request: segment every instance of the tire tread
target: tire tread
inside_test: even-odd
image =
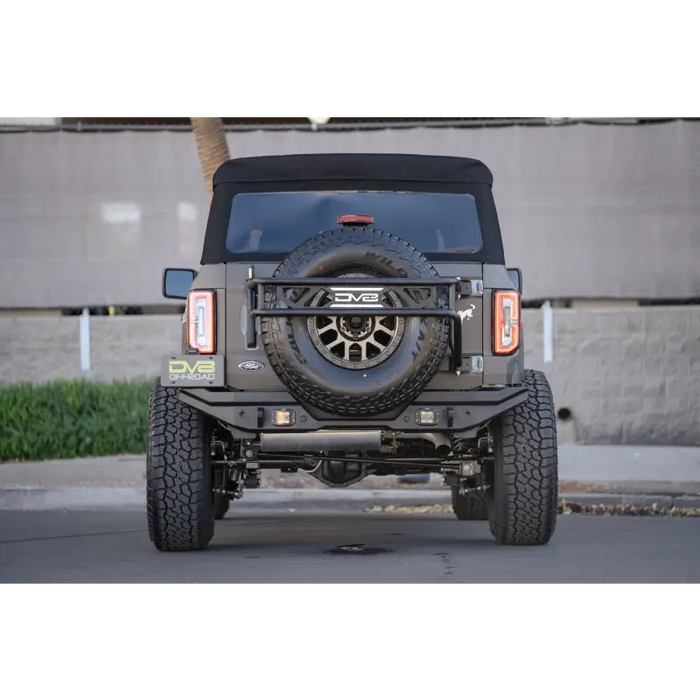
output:
[[[147,513],[149,537],[159,551],[191,551],[204,549],[214,535],[214,519],[210,461],[206,448],[207,429],[204,415],[180,401],[177,387],[163,387],[157,379],[151,391],[149,406],[147,459]]]
[[[490,528],[498,543],[510,545],[543,545],[548,543],[555,531],[558,500],[558,461],[555,411],[550,387],[544,373],[527,369],[523,379],[529,390],[528,399],[501,417],[494,429],[494,481],[490,502]]]
[[[368,416],[388,412],[400,406],[405,406],[422,393],[440,369],[449,345],[448,323],[442,318],[425,318],[426,325],[430,324],[430,332],[425,334],[427,341],[431,343],[432,349],[425,361],[416,366],[412,376],[386,390],[362,397],[352,397],[336,393],[316,386],[285,362],[285,357],[289,350],[287,340],[278,320],[273,317],[264,317],[261,324],[263,346],[273,369],[292,394],[300,401],[309,403],[327,412],[347,416]],[[415,276],[428,278],[438,276],[436,269],[414,246],[396,236],[377,229],[362,230],[336,229],[313,237],[294,250],[275,272],[275,277],[293,277],[298,269],[305,266],[320,252],[351,243],[363,248],[376,248],[398,254]],[[265,306],[274,306],[274,296],[270,292],[265,301]]]
[[[473,494],[459,495],[458,487],[452,487],[452,508],[458,520],[463,521],[488,521],[488,505],[484,497]]]

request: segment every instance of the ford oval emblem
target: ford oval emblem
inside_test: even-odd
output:
[[[262,371],[265,367],[264,363],[258,361],[252,360],[241,362],[238,366],[242,371],[249,372],[257,372]]]

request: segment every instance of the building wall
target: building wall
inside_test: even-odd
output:
[[[508,265],[523,268],[525,299],[591,298],[678,299],[700,296],[700,171],[700,122],[680,122],[638,126],[576,125],[561,127],[515,127],[472,129],[426,128],[340,132],[263,131],[227,134],[232,156],[325,152],[387,152],[469,156],[482,159],[491,167]],[[192,134],[171,132],[69,133],[27,133],[0,133],[0,308],[29,308],[161,304],[160,279],[162,267],[197,267],[209,209]]]
[[[642,307],[622,309],[554,309],[554,362],[543,364],[542,311],[525,310],[523,321],[526,334],[526,362],[529,367],[543,370],[550,380],[558,409],[569,408],[574,420],[562,432],[572,440],[587,443],[700,445],[700,307]]]
[[[700,445],[700,307],[639,307],[624,309],[591,308],[554,310],[554,362],[543,364],[542,311],[523,310],[527,366],[545,371],[552,385],[557,409],[569,408],[574,420],[560,425],[561,440],[587,443]],[[41,382],[58,378],[84,377],[101,381],[154,376],[159,370],[161,357],[179,348],[181,319],[177,316],[91,317],[92,371],[80,372],[79,319],[74,317],[40,318],[0,318],[0,382],[11,383],[23,380]]]

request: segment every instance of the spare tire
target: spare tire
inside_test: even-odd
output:
[[[263,344],[272,368],[297,400],[330,413],[349,416],[374,415],[405,407],[425,389],[440,368],[448,347],[448,323],[444,317],[364,317],[338,316],[336,311],[327,317],[263,317],[261,325]],[[277,269],[274,276],[286,278],[322,277],[363,277],[362,287],[371,287],[371,277],[393,277],[432,278],[438,274],[430,262],[416,249],[398,237],[371,227],[354,228],[346,227],[319,234],[308,240],[289,255]],[[265,292],[266,308],[279,308],[282,295],[272,289]],[[389,288],[381,292],[384,305],[402,306],[399,296]],[[328,305],[332,302],[326,290],[320,290],[312,299],[311,307]],[[438,305],[447,307],[447,291],[439,290]]]

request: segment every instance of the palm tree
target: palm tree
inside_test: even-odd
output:
[[[191,118],[197,148],[206,188],[210,198],[213,192],[213,176],[218,167],[230,157],[222,118]]]

